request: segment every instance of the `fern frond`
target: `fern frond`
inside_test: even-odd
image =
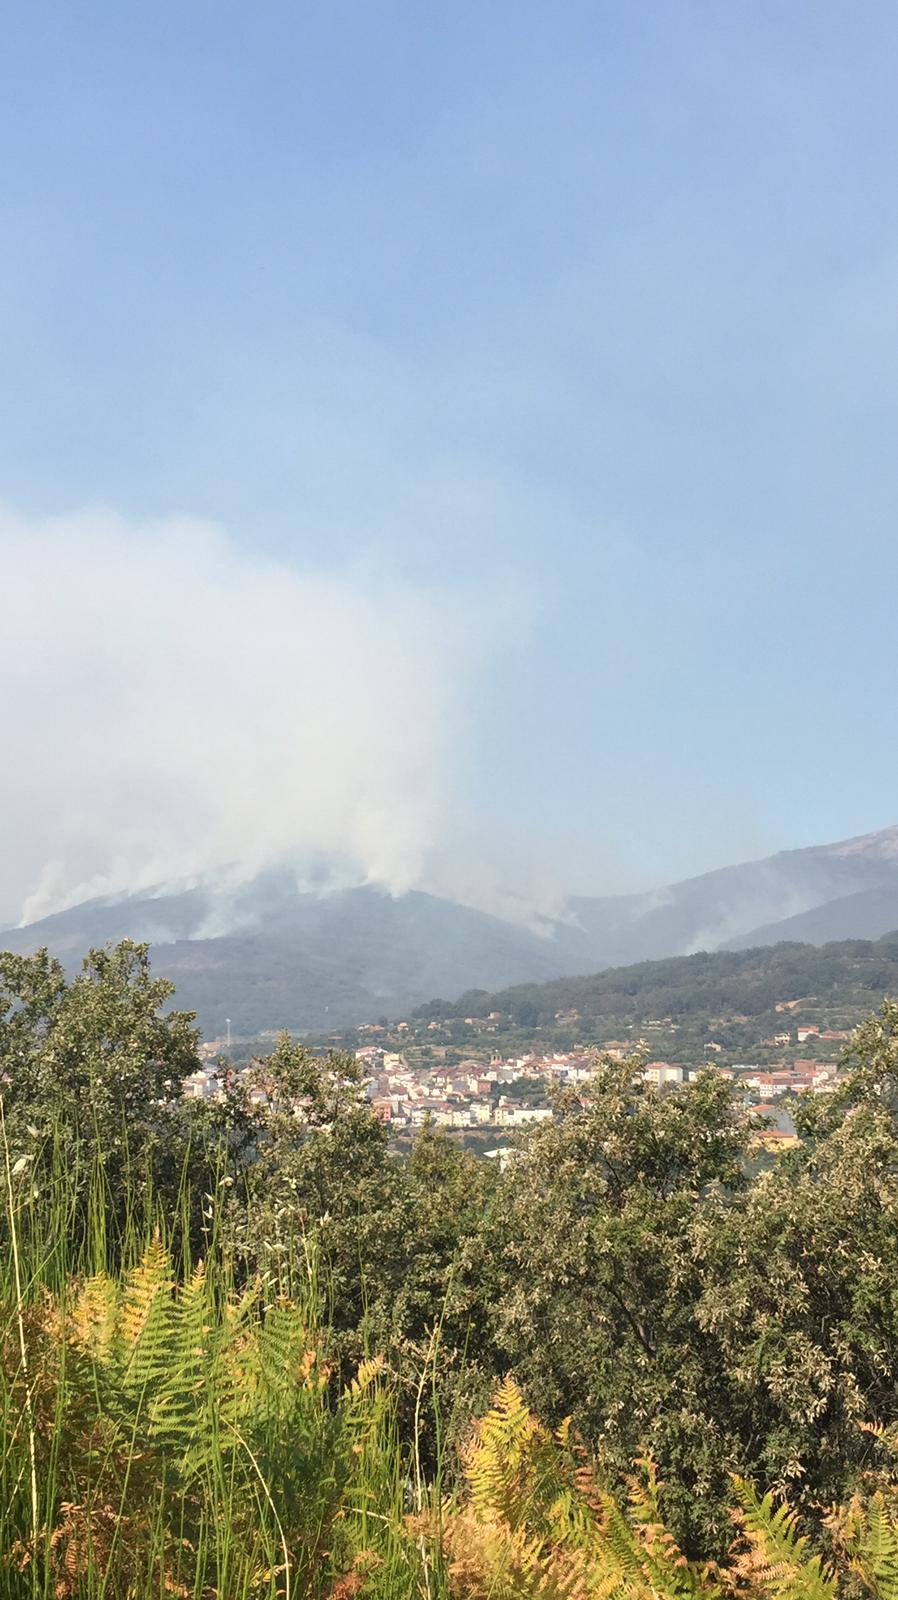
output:
[[[752,1485],[736,1477],[735,1484],[740,1507],[740,1520],[751,1550],[754,1577],[764,1586],[772,1600],[836,1600],[836,1587],[818,1555],[809,1555],[807,1537],[798,1532],[798,1516],[786,1501],[777,1506],[770,1492],[760,1499]]]
[[[116,1284],[105,1274],[98,1274],[86,1280],[66,1310],[65,1326],[69,1341],[90,1358],[102,1364],[111,1361],[117,1335],[118,1319],[118,1290]]]
[[[118,1337],[125,1352],[135,1352],[141,1341],[144,1332],[161,1298],[171,1293],[170,1264],[168,1256],[158,1237],[147,1246],[139,1263],[126,1274],[118,1319]]]
[[[656,1463],[647,1455],[635,1463],[643,1469],[644,1476],[630,1478],[630,1513],[644,1558],[644,1571],[654,1590],[664,1595],[696,1600],[701,1596],[711,1600],[720,1592],[718,1586],[711,1582],[707,1573],[696,1570],[689,1562],[665,1524],[661,1507],[661,1488]]]
[[[463,1455],[472,1511],[483,1521],[504,1521],[514,1528],[529,1518],[533,1521],[546,1513],[564,1487],[558,1452],[551,1434],[538,1423],[527,1407],[520,1389],[512,1377],[508,1377],[501,1383],[492,1407],[477,1424]]]
[[[137,1400],[151,1406],[172,1371],[174,1334],[170,1261],[160,1242],[156,1239],[148,1245],[141,1260],[126,1276],[118,1312],[117,1343],[123,1388]]]
[[[553,1436],[543,1429],[529,1411],[515,1382],[506,1378],[491,1408],[474,1429],[464,1456],[468,1500],[462,1511],[444,1506],[443,1527],[447,1531],[450,1571],[459,1595],[557,1596],[570,1600],[710,1600],[720,1591],[688,1562],[661,1521],[657,1475],[652,1463],[644,1463],[646,1483],[633,1485],[634,1521],[630,1520],[611,1494],[598,1484],[589,1466],[577,1466],[568,1424]]]
[[[444,1554],[447,1558],[452,1595],[460,1600],[480,1600],[487,1594],[494,1600],[607,1600],[611,1590],[602,1595],[590,1580],[585,1552],[554,1549],[522,1528],[514,1530],[503,1522],[485,1522],[469,1511],[447,1515],[442,1521],[441,1537]]]
[[[382,1374],[385,1368],[385,1361],[382,1354],[366,1359],[361,1362],[355,1375],[348,1386],[347,1393],[352,1396],[358,1396],[365,1392]]]
[[[878,1600],[898,1600],[898,1525],[895,1508],[880,1490],[864,1505],[857,1495],[846,1505],[839,1508],[826,1519],[836,1544],[847,1557],[850,1565]]]

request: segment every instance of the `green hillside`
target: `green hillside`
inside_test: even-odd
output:
[[[800,1020],[839,1030],[854,1026],[883,996],[898,994],[898,931],[876,941],[856,940],[816,946],[791,942],[741,951],[706,952],[612,969],[586,977],[577,976],[538,984],[529,983],[494,992],[470,991],[455,1002],[433,1001],[415,1013],[416,1034],[436,1020],[452,1033],[465,1028],[464,1018],[493,1019],[491,1026],[496,1041],[599,1042],[615,1037],[634,1039],[674,1029],[678,1055],[717,1041],[729,1049],[752,1049],[763,1055],[763,1040],[775,1031],[796,1030]],[[798,1001],[793,1011],[776,1010]]]

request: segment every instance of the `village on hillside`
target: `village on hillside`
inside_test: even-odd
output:
[[[618,1061],[637,1056],[642,1079],[662,1091],[688,1082],[703,1070],[711,1069],[735,1084],[749,1106],[768,1119],[762,1142],[770,1148],[788,1148],[796,1139],[788,1109],[790,1097],[829,1090],[838,1076],[840,1055],[852,1031],[807,1021],[797,1022],[794,1013],[799,1003],[785,1000],[775,1008],[785,1017],[782,1028],[760,1042],[763,1060],[753,1062],[726,1060],[722,1046],[712,1041],[686,1059],[677,1059],[678,1024],[668,1017],[645,1023],[645,1038],[615,1038],[567,1049],[535,1046],[504,1054],[495,1045],[505,1019],[498,1013],[462,1019],[469,1049],[437,1042],[441,1032],[451,1027],[457,1040],[458,1026],[434,1020],[360,1024],[351,1039],[336,1034],[329,1043],[348,1048],[363,1073],[364,1090],[375,1113],[399,1139],[429,1125],[460,1135],[506,1135],[552,1118],[553,1096],[560,1088],[583,1085],[594,1076],[603,1059]],[[184,1094],[199,1099],[222,1093],[223,1071],[252,1074],[251,1096],[260,1103],[266,1099],[264,1076],[259,1073],[261,1050],[236,1063],[228,1059],[222,1039],[200,1045],[201,1067],[186,1080]],[[654,1055],[652,1047],[667,1038],[666,1055]],[[485,1150],[482,1137],[472,1141]],[[742,1017],[720,1020],[742,1023]]]

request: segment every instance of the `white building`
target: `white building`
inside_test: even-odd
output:
[[[685,1071],[683,1067],[660,1061],[648,1063],[644,1068],[643,1075],[646,1081],[658,1087],[667,1084],[683,1084],[685,1077]]]

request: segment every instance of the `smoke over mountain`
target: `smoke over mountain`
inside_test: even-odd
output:
[[[287,855],[341,860],[346,881],[374,881],[398,893],[418,883],[464,805],[457,786],[476,698],[472,687],[514,606],[492,593],[479,604],[461,590],[424,589],[370,570],[300,571],[236,546],[219,527],[180,516],[136,525],[101,509],[37,521],[0,513],[0,578],[4,609],[0,661],[5,689],[5,751],[0,792],[5,837],[0,859],[0,921],[29,920],[92,896],[190,878],[228,862],[246,874]]]

